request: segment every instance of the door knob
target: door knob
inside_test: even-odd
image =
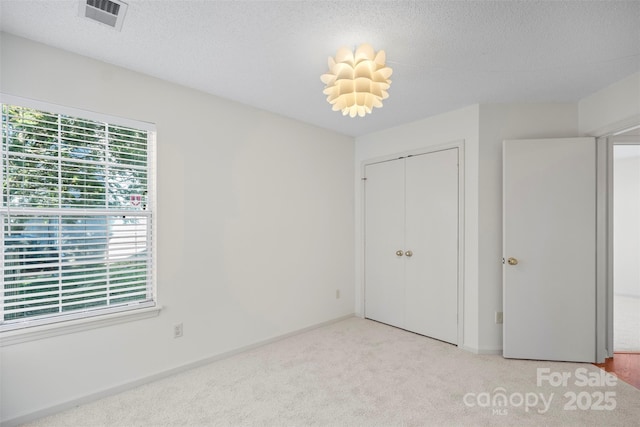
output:
[[[405,254],[407,257],[411,257],[413,254],[414,253],[410,250],[409,250],[405,252]]]
[[[404,256],[402,255],[404,254],[402,250],[398,250],[397,252],[396,250],[396,255],[400,257],[400,256]]]
[[[510,257],[509,257],[507,261],[509,265],[516,265],[518,264],[518,260],[516,258]]]

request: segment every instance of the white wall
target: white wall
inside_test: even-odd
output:
[[[356,273],[356,312],[363,315],[362,298],[363,277],[362,272],[363,261],[362,240],[362,204],[363,188],[361,178],[361,167],[363,161],[383,156],[464,140],[465,146],[465,213],[465,248],[464,271],[465,276],[464,321],[464,339],[459,345],[472,351],[479,349],[478,324],[478,202],[478,105],[473,105],[465,108],[421,120],[361,137],[356,138],[356,177],[355,181],[356,195],[356,261],[358,267]]]
[[[6,421],[266,339],[353,313],[354,301],[354,198],[353,193],[354,139],[305,124],[10,35],[1,34],[1,92],[13,95],[156,123],[158,146],[158,295],[164,308],[158,317],[9,346],[1,347],[1,419]],[[184,338],[172,338],[172,324],[184,323]],[[335,299],[336,289],[341,289],[341,299]]]
[[[640,149],[640,145],[615,145],[614,150],[614,174],[613,178],[614,192],[613,200],[614,214],[614,294],[640,297]],[[624,152],[628,155],[619,155]]]
[[[479,167],[479,235],[478,322],[481,352],[490,352],[502,349],[502,324],[495,324],[495,311],[503,311],[502,296],[502,144],[505,139],[520,139],[574,137],[578,135],[578,112],[576,104],[481,104],[480,108]]]
[[[579,113],[579,124],[580,134],[586,136],[602,136],[612,132],[619,131],[631,126],[640,124],[640,71],[600,90],[578,101]]]

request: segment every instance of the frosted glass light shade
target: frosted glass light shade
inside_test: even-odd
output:
[[[388,92],[391,82],[390,78],[393,69],[385,66],[385,52],[381,50],[376,53],[370,45],[362,44],[354,52],[344,47],[338,50],[335,58],[329,56],[328,60],[329,72],[321,76],[321,80],[326,86],[323,92],[327,97],[327,101],[333,105],[332,109],[336,111],[340,110],[345,115],[352,117],[358,116],[362,117],[372,112],[373,107],[382,107],[382,100],[388,98]]]

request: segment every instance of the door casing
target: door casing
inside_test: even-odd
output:
[[[614,353],[613,338],[614,325],[613,314],[614,289],[613,276],[613,264],[614,260],[613,243],[613,145],[639,145],[640,137],[636,136],[604,136],[597,139],[597,184],[598,188],[597,211],[597,279],[596,285],[597,297],[597,324],[596,351],[598,364],[604,362],[605,358],[613,357]]]

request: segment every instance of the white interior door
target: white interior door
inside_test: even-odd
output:
[[[458,148],[406,158],[406,183],[405,192],[406,250],[412,253],[412,257],[405,257],[405,279],[406,285],[405,328],[424,335],[452,343],[457,344],[458,286]]]
[[[365,205],[365,317],[395,326],[404,327],[405,294],[404,283],[404,254],[405,204],[404,191],[405,179],[404,170],[405,166],[404,161],[390,161],[368,165],[365,169],[366,178]]]
[[[505,141],[503,155],[503,205],[503,255],[506,261],[503,268],[504,356],[508,358],[594,362],[596,355],[596,148],[594,138],[573,138],[569,139],[521,140]]]

